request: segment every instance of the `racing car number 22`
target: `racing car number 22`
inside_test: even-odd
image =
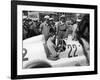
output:
[[[69,50],[68,57],[70,58],[70,57],[75,57],[79,55],[75,53],[77,52],[77,46],[74,44],[72,46],[71,44],[67,44],[68,49],[71,49]],[[73,50],[73,49],[75,49]],[[72,52],[73,51],[73,52]],[[73,54],[72,54],[73,53]]]

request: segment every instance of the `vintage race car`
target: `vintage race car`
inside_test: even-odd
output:
[[[87,60],[84,54],[84,52],[82,46],[78,41],[70,40],[70,38],[64,39],[66,46],[65,45],[65,50],[61,52],[60,51],[59,58],[60,59],[54,60],[48,59],[47,55],[48,53],[49,48],[45,45],[44,44],[44,39],[43,35],[38,35],[40,36],[36,36],[28,39],[23,40],[23,54],[22,52],[23,59],[22,57],[23,64],[23,68],[34,68],[38,67],[36,68],[40,67],[38,68],[47,67],[58,67],[73,66],[87,66],[88,64],[87,65]]]

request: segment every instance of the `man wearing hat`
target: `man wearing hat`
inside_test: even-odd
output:
[[[56,30],[55,23],[53,18],[50,18],[49,21],[49,28],[50,26],[49,32],[49,36],[53,36],[56,32]]]
[[[49,36],[49,25],[48,27],[49,20],[49,16],[47,15],[43,17],[45,18],[43,19],[45,19],[43,23],[41,24],[40,25],[40,30],[44,36],[45,40],[45,42],[48,40]]]

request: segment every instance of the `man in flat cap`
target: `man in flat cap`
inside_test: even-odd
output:
[[[45,40],[45,42],[48,40],[49,36],[49,25],[48,27],[49,20],[49,16],[47,15],[45,16],[44,17],[44,21],[41,25],[40,23],[40,30],[44,36]]]

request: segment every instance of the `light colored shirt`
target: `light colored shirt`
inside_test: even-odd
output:
[[[55,50],[55,46],[53,42],[52,43],[53,37],[50,37],[47,41],[47,45],[50,52],[52,56],[56,56],[57,54],[57,52]]]
[[[49,27],[47,23],[45,22],[41,24],[40,27],[42,34],[44,34],[44,36],[47,36],[49,33]]]

